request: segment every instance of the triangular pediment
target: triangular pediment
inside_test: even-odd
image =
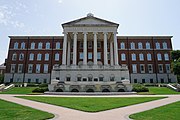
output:
[[[83,18],[82,18],[69,22],[62,24],[63,27],[68,26],[117,26],[118,28],[119,24],[115,23],[105,20],[92,16],[88,16]]]

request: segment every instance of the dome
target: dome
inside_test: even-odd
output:
[[[87,16],[88,17],[92,17],[95,16],[91,13],[88,13]]]

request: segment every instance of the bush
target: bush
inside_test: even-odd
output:
[[[48,84],[46,83],[42,84],[39,85],[40,89],[42,87],[48,87]]]
[[[32,83],[27,83],[27,87],[38,87],[39,85],[40,84]]]
[[[32,91],[32,92],[41,93],[45,93],[43,92],[48,91],[48,88],[46,87],[42,87],[44,88],[37,88]]]
[[[133,90],[131,91],[140,92],[148,92],[150,90],[143,85],[141,84],[134,84],[133,86]]]
[[[0,84],[4,83],[4,75],[0,75]]]

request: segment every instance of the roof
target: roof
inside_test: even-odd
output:
[[[92,26],[114,26],[118,27],[119,25],[119,24],[109,21],[99,18],[95,17],[94,16],[94,15],[90,13],[88,14],[86,15],[88,16],[75,20],[65,23],[62,24],[62,26],[63,28],[67,26],[73,26],[71,25],[78,26],[88,26],[88,24],[77,24],[77,23],[87,20],[92,20],[99,21],[99,24],[89,24]]]

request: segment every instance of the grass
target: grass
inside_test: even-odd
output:
[[[0,120],[40,120],[52,118],[54,117],[54,115],[49,113],[38,110],[28,107],[23,106],[18,104],[9,102],[2,100],[0,100]]]
[[[157,108],[150,110],[135,114],[131,115],[130,114],[130,118],[137,120],[179,120],[180,118],[180,113],[179,115],[180,107],[180,101],[167,105]]]
[[[147,87],[149,88],[149,92],[140,92],[137,94],[144,94],[142,95],[147,94],[154,94],[159,95],[172,94],[180,94],[180,92],[177,92],[170,89],[166,87]]]
[[[32,89],[33,90],[38,87],[14,87],[6,91],[2,92],[0,92],[0,94],[28,94],[32,93]]]
[[[46,103],[55,105],[69,108],[83,111],[88,112],[96,112],[108,110],[121,107],[127,106],[140,103],[146,102],[154,100],[156,100],[161,99],[166,97],[163,97],[127,97],[123,97],[125,98],[119,97],[48,97],[30,96],[18,96],[21,98],[37,101]]]

